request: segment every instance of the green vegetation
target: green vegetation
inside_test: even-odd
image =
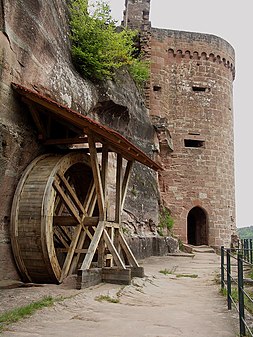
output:
[[[179,274],[175,273],[176,267],[174,267],[170,270],[165,268],[165,269],[159,271],[159,273],[161,273],[165,275],[174,275],[178,278],[186,277],[191,278],[196,278],[199,276],[196,274]]]
[[[173,272],[172,271],[165,268],[164,270],[160,270],[159,273],[161,273],[165,275],[173,274]]]
[[[238,232],[240,239],[253,239],[253,226],[249,226],[249,227],[238,228]]]
[[[179,278],[184,278],[182,277],[191,278],[196,278],[199,276],[196,274],[176,274],[176,277]]]
[[[244,302],[245,308],[249,313],[253,314],[253,304],[250,300],[245,294],[244,296]],[[238,303],[238,292],[237,288],[232,288],[231,291],[231,296],[234,302]],[[221,293],[223,296],[227,296],[227,289],[223,288],[225,289],[221,289]],[[253,292],[248,290],[249,289],[244,289],[251,298],[253,298]]]
[[[30,316],[40,309],[51,306],[57,301],[62,300],[62,298],[56,299],[55,299],[50,296],[46,297],[45,297],[40,300],[27,305],[22,307],[16,308],[12,310],[6,312],[0,315],[0,332],[4,330],[4,328],[8,325],[16,322],[26,317]]]
[[[70,20],[73,61],[77,69],[83,76],[93,80],[111,79],[115,76],[115,71],[126,65],[137,84],[145,82],[149,76],[149,68],[148,63],[134,57],[138,54],[138,49],[134,46],[138,36],[137,32],[125,29],[117,29],[116,22],[112,19],[109,5],[105,2],[100,0],[90,6],[88,0],[72,0],[70,4]]]
[[[100,302],[105,301],[109,302],[110,303],[118,303],[121,301],[117,298],[114,298],[108,295],[100,295],[96,297],[95,300]]]
[[[137,195],[137,191],[134,185],[130,191],[133,195],[134,196],[136,197]]]
[[[160,212],[159,222],[158,229],[158,234],[162,236],[164,235],[164,231],[165,229],[171,233],[174,225],[174,219],[172,218],[170,213],[168,209],[164,207],[163,206]]]
[[[248,277],[253,280],[253,268],[251,268],[251,270],[245,275]]]

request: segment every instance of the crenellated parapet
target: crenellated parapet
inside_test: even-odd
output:
[[[234,64],[224,57],[223,57],[218,54],[210,53],[194,51],[194,52],[187,50],[184,51],[180,49],[175,50],[171,48],[169,48],[167,52],[168,52],[168,57],[171,58],[181,59],[180,58],[187,60],[194,60],[209,61],[218,64],[222,65],[227,68],[231,71],[233,75],[233,80],[235,76],[235,69]]]

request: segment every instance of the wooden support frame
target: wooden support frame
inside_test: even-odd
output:
[[[76,186],[72,186],[74,180],[68,179],[60,169],[44,187],[50,186],[49,194],[47,196],[48,200],[54,200],[54,208],[49,216],[45,215],[44,218],[49,229],[43,234],[46,238],[47,232],[52,234],[56,242],[55,251],[50,252],[50,259],[56,259],[51,264],[54,274],[53,278],[60,282],[77,268],[86,272],[96,265],[102,269],[109,266],[104,273],[112,280],[122,273],[122,279],[127,278],[131,275],[141,275],[141,270],[121,231],[121,219],[125,201],[132,168],[135,160],[155,170],[162,168],[139,149],[120,134],[73,110],[38,93],[13,83],[13,88],[21,95],[24,102],[28,106],[39,133],[38,139],[45,145],[65,145],[74,148],[76,144],[83,144],[82,153],[86,158],[84,163],[91,168],[93,179],[88,188],[80,189]],[[116,188],[115,211],[113,218],[108,219],[108,180],[109,152],[116,152]],[[14,241],[15,257],[28,280],[29,276],[18,253],[18,242]],[[58,268],[56,256],[57,252],[65,255],[63,266]],[[41,270],[45,273],[46,267],[42,266]],[[40,223],[37,224],[39,234],[40,232]],[[87,195],[84,201],[85,195],[80,195],[80,191]],[[55,247],[53,242],[49,247]],[[91,172],[87,175],[90,180]],[[46,251],[47,246],[41,249]],[[16,214],[13,219],[18,219]],[[38,170],[38,176],[40,176],[40,170]],[[130,267],[131,273],[127,273]],[[59,129],[54,129],[58,125]],[[57,264],[57,268],[52,267]],[[49,205],[48,210],[52,209]],[[61,271],[61,277],[58,276]]]
[[[107,178],[109,162],[108,152],[109,152],[108,146],[103,146],[101,161],[101,169],[100,167],[95,145],[95,140],[89,135],[90,154],[91,158],[91,164],[93,168],[94,180],[94,184],[96,188],[97,196],[100,197],[100,206],[99,210],[102,214],[98,215],[100,220],[96,228],[93,225],[94,235],[92,235],[87,228],[86,231],[90,238],[91,242],[81,267],[82,272],[90,268],[94,256],[97,251],[97,264],[101,269],[105,264],[108,268],[108,259],[109,261],[109,268],[115,269],[115,265],[118,269],[117,273],[121,270],[126,270],[127,266],[132,268],[138,271],[139,265],[120,230],[121,224],[121,216],[129,183],[131,170],[134,162],[128,160],[123,170],[123,158],[121,154],[117,153],[116,174],[116,184],[115,217],[114,222],[107,221]],[[126,261],[123,260],[120,252],[123,251],[126,257]],[[104,254],[107,248],[110,253],[109,258]]]

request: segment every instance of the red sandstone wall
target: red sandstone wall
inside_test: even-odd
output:
[[[207,215],[208,227],[208,244],[214,246],[229,245],[231,234],[235,232],[234,170],[233,134],[233,97],[232,88],[234,73],[234,52],[232,47],[225,41],[215,36],[202,34],[168,30],[152,29],[151,52],[151,80],[150,103],[150,115],[165,118],[172,137],[174,148],[174,153],[164,152],[160,153],[161,158],[165,171],[161,173],[160,178],[161,195],[165,203],[170,209],[175,220],[175,231],[183,241],[187,243],[187,216],[190,210],[195,206],[203,208]],[[195,148],[185,146],[184,139],[193,139],[201,141],[204,146]],[[204,89],[195,89],[204,91],[193,91],[193,86]]]

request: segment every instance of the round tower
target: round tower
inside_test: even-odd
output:
[[[170,210],[175,222],[174,231],[183,242],[195,245],[207,244],[218,247],[222,245],[228,246],[231,241],[231,235],[236,232],[235,217],[233,122],[233,82],[235,73],[234,62],[234,51],[230,44],[218,37],[211,35],[188,32],[157,29],[151,29],[151,80],[150,103],[150,115],[158,126],[161,120],[170,134],[173,142],[173,153],[170,147],[159,146],[158,153],[165,169],[160,175],[160,183],[161,195],[164,203]]]
[[[236,234],[235,213],[233,113],[233,82],[235,75],[235,56],[234,51],[230,44],[219,37],[207,34],[151,28],[149,21],[150,0],[126,0],[126,9],[124,15],[124,25],[134,29],[139,29],[141,48],[150,60],[151,68],[150,82],[146,89],[146,104],[150,111],[150,115],[157,133],[157,143],[154,150],[157,154],[157,158],[163,165],[164,169],[159,178],[162,204],[168,208],[175,222],[174,233],[185,243],[196,245],[206,244],[217,247],[224,245],[228,247],[231,242],[231,236]]]

